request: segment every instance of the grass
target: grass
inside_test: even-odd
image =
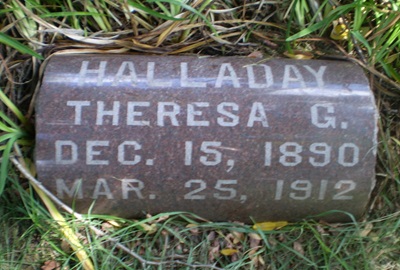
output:
[[[88,254],[94,269],[350,269],[400,269],[400,97],[400,18],[398,1],[348,0],[336,5],[336,1],[248,1],[236,5],[234,1],[210,1],[206,0],[184,1],[169,0],[161,1],[114,1],[28,0],[24,2],[16,0],[7,0],[0,3],[0,43],[4,45],[0,50],[0,133],[1,166],[0,172],[0,269],[91,269],[80,253]],[[379,140],[377,173],[378,185],[374,191],[368,212],[363,220],[346,224],[329,224],[313,221],[306,221],[288,225],[276,230],[260,231],[249,225],[234,223],[209,223],[189,213],[166,213],[139,220],[123,220],[116,217],[86,215],[82,216],[58,211],[47,204],[48,195],[35,191],[35,184],[26,180],[10,161],[15,154],[28,173],[35,175],[32,163],[34,110],[32,101],[36,92],[42,59],[57,51],[68,53],[112,53],[135,52],[158,54],[173,54],[188,53],[220,55],[248,55],[257,50],[266,57],[349,59],[364,67],[368,75],[380,113]],[[73,231],[79,243],[69,234],[68,230]]]

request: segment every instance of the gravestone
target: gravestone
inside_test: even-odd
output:
[[[295,221],[329,211],[323,218],[328,221],[344,221],[350,218],[341,210],[359,218],[363,213],[375,183],[377,121],[378,115],[367,79],[359,67],[349,62],[342,61],[296,60],[278,59],[266,60],[238,57],[156,56],[121,55],[56,55],[51,58],[46,67],[36,106],[36,162],[38,178],[44,185],[66,203],[74,206],[77,211],[107,214],[130,218],[170,211],[189,211],[214,221],[230,220],[247,222],[256,221],[288,220]]]

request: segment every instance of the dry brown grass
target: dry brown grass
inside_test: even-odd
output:
[[[349,59],[364,67],[374,92],[381,115],[380,125],[378,178],[379,182],[365,220],[355,224],[337,225],[306,222],[286,227],[282,230],[259,234],[248,226],[230,223],[202,223],[190,216],[175,214],[166,219],[150,217],[141,221],[123,221],[122,228],[108,227],[110,234],[148,261],[173,261],[168,267],[183,269],[185,265],[207,264],[209,268],[217,267],[233,269],[315,269],[319,268],[340,269],[400,269],[400,225],[398,221],[400,210],[400,122],[399,47],[400,17],[395,9],[396,2],[364,0],[365,7],[351,6],[339,14],[353,31],[362,35],[363,39],[331,40],[330,35],[333,17],[320,13],[328,31],[316,30],[310,35],[287,42],[286,38],[307,27],[311,27],[319,22],[311,11],[295,9],[296,5],[289,1],[221,1],[195,0],[180,5],[175,1],[115,1],[107,0],[85,1],[58,0],[54,1],[29,1],[7,0],[0,3],[0,20],[1,32],[20,42],[19,52],[14,46],[0,44],[0,88],[29,121],[24,125],[25,139],[20,143],[22,154],[28,163],[32,159],[34,131],[29,129],[35,121],[34,98],[40,80],[42,60],[31,56],[24,46],[39,53],[45,58],[55,53],[69,54],[75,53],[186,54],[213,55],[250,55],[256,52],[266,57],[320,58],[325,59]],[[61,248],[60,236],[52,226],[52,220],[40,204],[17,171],[10,166],[7,187],[0,200],[2,207],[0,213],[6,218],[1,221],[3,236],[0,240],[0,269],[13,269],[39,269],[46,262],[57,262],[67,269],[80,269],[80,265],[69,251]],[[152,268],[149,264],[145,267],[126,252],[116,250],[114,244],[105,244],[107,239],[88,232],[84,225],[69,217],[83,236],[97,269],[124,269]],[[15,124],[20,120],[1,102],[0,108]],[[103,228],[109,226],[104,218],[90,220],[91,225]],[[221,250],[228,248],[238,250],[230,255],[221,255]],[[33,223],[16,221],[29,218]],[[157,228],[150,233],[147,226]],[[308,1],[296,1],[304,6]],[[16,241],[21,236],[26,242]],[[374,17],[373,12],[379,13],[380,17]],[[351,5],[351,0],[341,6]],[[9,157],[2,156],[2,163]],[[0,145],[4,149],[4,140]]]

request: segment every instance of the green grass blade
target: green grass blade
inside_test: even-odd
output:
[[[330,12],[330,14],[323,20],[312,25],[306,28],[291,36],[287,37],[286,41],[288,42],[293,41],[300,38],[312,33],[323,28],[325,29],[322,32],[331,25],[332,22],[337,19],[344,14],[345,14],[350,11],[348,10],[353,10],[357,4],[358,3],[352,3],[354,4],[349,4],[340,6]]]
[[[131,0],[128,1],[128,2],[130,6],[131,6],[142,11],[147,13],[152,16],[166,20],[170,20],[177,21],[183,20],[185,19],[176,18],[169,16],[164,15],[157,12],[152,9],[140,4],[135,2]],[[152,1],[147,1],[150,2]]]
[[[397,72],[395,68],[394,68],[390,65],[387,64],[383,61],[381,62],[380,63],[385,71],[389,76],[393,78],[398,82],[400,82],[400,73]]]
[[[297,33],[293,35],[288,37],[286,40],[286,41],[290,42],[310,34],[326,26],[326,21],[322,21],[315,24],[310,26],[310,27],[304,29]]]
[[[0,122],[0,130],[4,132],[11,133],[15,132],[17,130],[12,128],[11,128],[4,124],[5,123]]]
[[[0,118],[11,126],[12,127],[7,126],[7,125],[1,122],[0,123],[0,130],[7,132],[13,132],[17,129],[19,129],[19,128],[8,116],[3,113],[5,112],[0,111]]]
[[[156,1],[157,6],[168,16],[172,17],[176,15],[176,13],[172,13],[161,3],[159,2],[161,1]]]
[[[12,150],[14,142],[18,139],[18,136],[12,136],[7,143],[5,148],[2,154],[2,161],[0,167],[0,196],[3,192],[6,184],[8,173],[8,169],[10,154]]]
[[[0,143],[1,143],[8,140],[12,139],[12,138],[17,136],[21,134],[19,133],[20,134],[16,133],[7,133],[0,136]]]
[[[4,93],[0,88],[0,101],[2,101],[15,115],[22,123],[24,125],[28,125],[28,121],[26,118],[18,108],[12,102]]]
[[[355,36],[353,37],[355,38],[364,45],[368,52],[368,55],[371,55],[372,51],[372,49],[368,42],[364,37],[359,31],[351,31],[351,35]]]
[[[175,0],[166,0],[160,1],[154,0],[150,0],[147,2],[166,2],[171,4],[172,5],[180,6],[188,11],[189,11],[195,15],[200,17],[205,23],[212,31],[214,33],[216,33],[216,31],[214,27],[208,19],[200,12],[194,8],[189,5],[188,5],[181,1]]]
[[[88,1],[87,3],[86,1],[85,8],[91,13],[93,13],[92,17],[97,24],[100,28],[103,31],[108,32],[106,31],[111,31],[112,28],[107,20],[105,15],[99,12],[98,11],[97,13],[98,9],[92,2]]]
[[[45,59],[39,54],[33,50],[16,40],[1,32],[0,33],[0,43],[2,43],[15,49],[24,54],[28,54],[37,58],[41,60]]]
[[[95,12],[73,11],[66,11],[62,12],[55,12],[43,14],[42,13],[39,17],[43,18],[54,17],[61,17],[80,16],[105,16],[104,14],[94,13]]]

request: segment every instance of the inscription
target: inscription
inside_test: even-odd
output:
[[[114,55],[97,57],[72,56],[73,65],[65,65],[66,57],[56,56],[49,62],[39,94],[37,112],[37,152],[36,159],[38,174],[58,197],[77,206],[77,211],[90,208],[93,213],[116,214],[135,218],[146,212],[152,214],[171,211],[191,211],[212,220],[235,220],[250,221],[299,219],[331,210],[348,211],[356,216],[361,214],[360,204],[367,203],[374,173],[376,134],[376,116],[371,95],[361,70],[352,75],[354,65],[344,62],[276,60],[268,61],[245,58],[218,58],[135,56]]]
[[[189,126],[211,126],[210,119],[206,119],[203,115],[206,111],[215,116],[216,121],[212,121],[218,126],[227,127],[233,127],[240,124],[240,118],[237,113],[239,110],[239,105],[233,102],[223,102],[212,108],[209,102],[192,102],[183,107],[175,102],[159,102],[155,104],[147,101],[128,101],[125,105],[127,111],[122,111],[120,101],[114,101],[112,107],[106,110],[104,101],[97,101],[93,107],[92,102],[88,101],[75,100],[66,102],[67,112],[69,107],[73,107],[72,112],[74,121],[72,125],[80,125],[90,123],[91,118],[88,114],[95,112],[95,122],[90,124],[99,125],[112,125],[116,126],[120,125],[135,126],[180,126],[184,125]],[[259,124],[264,127],[268,127],[268,121],[265,106],[260,102],[255,102],[247,109],[248,113],[243,121],[247,127],[252,127]],[[143,108],[147,108],[151,110],[155,110],[157,116],[154,122],[149,121],[148,116],[144,115]],[[125,121],[120,121],[121,115],[126,115]]]
[[[265,193],[271,194],[271,198],[265,197],[264,199],[278,201],[288,199],[296,201],[313,200],[336,200],[340,201],[353,199],[355,190],[358,185],[352,180],[323,180],[315,181],[301,179],[303,180],[277,180],[270,184],[265,184]],[[67,197],[80,199],[84,198],[83,194],[89,194],[92,199],[97,199],[102,198],[127,200],[132,198],[144,200],[153,194],[147,194],[144,181],[136,179],[125,179],[117,180],[100,178],[96,180],[94,188],[90,190],[82,184],[82,179],[75,179],[68,187],[67,182],[72,182],[60,179],[56,179],[57,191],[57,196],[63,199]],[[186,193],[182,194],[184,200],[205,200],[212,199],[224,201],[228,200],[246,202],[247,198],[246,191],[238,189],[238,180],[234,179],[219,179],[214,181],[199,179],[191,179],[183,183]],[[111,191],[117,187],[122,191],[118,194]]]
[[[307,147],[305,147],[296,142],[287,142],[273,147],[272,142],[265,142],[264,147],[265,151],[264,158],[264,165],[270,167],[272,162],[281,164],[286,167],[292,167],[304,164],[306,162],[314,167],[321,167],[328,166],[333,162],[344,167],[352,167],[358,165],[360,158],[360,151],[358,146],[353,143],[342,143],[338,149],[334,149],[326,143],[313,143]],[[55,158],[56,164],[63,165],[71,165],[81,161],[85,160],[86,165],[110,165],[109,160],[115,157],[106,157],[101,152],[110,146],[110,141],[79,141],[84,145],[80,145],[76,142],[69,140],[57,140],[55,143]],[[185,141],[184,155],[182,159],[185,166],[191,166],[194,162],[206,166],[214,166],[223,165],[223,154],[222,150],[230,147],[223,147],[221,141],[203,141],[200,145],[200,156],[195,158],[193,155],[193,141]],[[149,165],[154,165],[154,159],[144,159],[135,151],[142,150],[142,145],[136,141],[125,141],[118,145],[116,152],[116,158],[120,165],[136,165],[142,161]],[[236,161],[232,159],[228,159],[226,164],[231,171]],[[86,155],[82,158],[79,157],[79,147],[83,147]],[[131,153],[129,158],[127,158],[127,149]],[[279,154],[275,154],[273,150],[279,150]],[[332,152],[336,157],[335,161],[332,158]],[[304,152],[309,156],[306,160]],[[276,162],[271,156],[276,156]],[[252,157],[258,159],[261,157]]]
[[[156,72],[157,66],[157,62],[147,62],[147,67],[143,73],[139,73],[136,67],[137,63],[130,61],[123,61],[119,66],[115,73],[110,73],[107,69],[109,64],[108,61],[82,61],[79,73],[78,85],[83,86],[88,83],[92,84],[94,75],[96,86],[102,86],[110,84],[114,87],[126,82],[133,86],[144,83],[144,87],[155,88],[168,88],[174,86],[194,88],[219,88],[229,86],[235,88],[240,88],[245,86],[251,89],[263,89],[271,87],[278,83],[281,88],[285,89],[294,86],[301,88],[305,88],[310,83],[320,88],[324,88],[324,75],[328,66],[321,65],[316,69],[308,65],[284,65],[283,69],[278,71],[265,64],[251,64],[244,66],[246,77],[238,77],[238,67],[230,62],[223,63],[219,65],[217,74],[209,78],[199,77],[189,77],[190,70],[190,62],[179,62],[180,75],[178,79],[174,78],[157,78]],[[283,73],[282,79],[278,82],[276,77],[276,72]],[[314,78],[312,81],[306,81],[305,76]],[[202,68],[207,71],[207,65]],[[106,79],[112,77],[112,82]],[[256,77],[256,70],[258,74]]]

